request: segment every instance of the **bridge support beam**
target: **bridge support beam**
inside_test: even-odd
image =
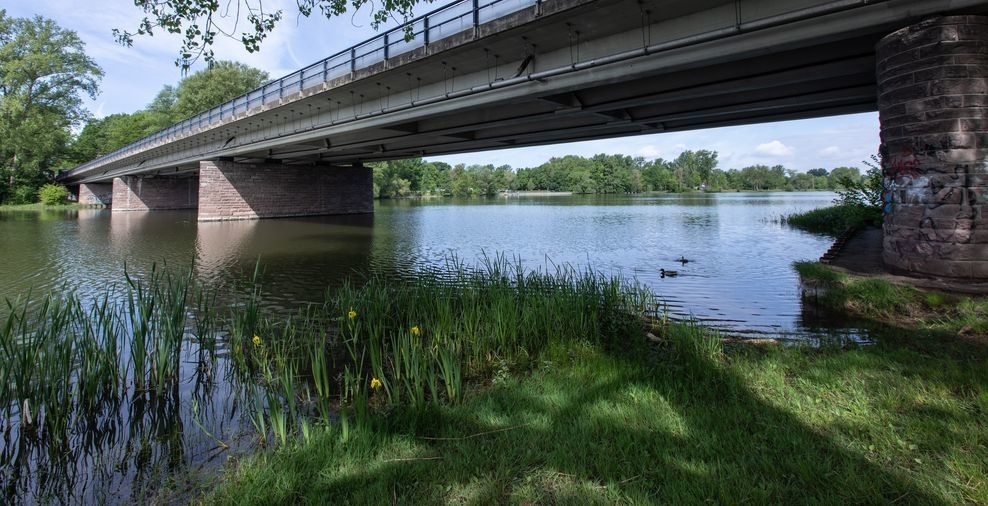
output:
[[[108,205],[112,203],[113,187],[112,183],[83,183],[79,185],[78,203],[82,204],[93,205]]]
[[[198,206],[198,179],[194,177],[155,177],[126,176],[113,179],[112,211],[136,211],[194,209]]]
[[[884,179],[886,183],[883,257],[887,266],[912,274],[948,278],[978,280],[988,279],[988,109],[988,16],[948,16],[933,18],[890,34],[877,44],[877,69]]]
[[[277,164],[251,164],[222,161],[200,161],[199,221],[235,220],[303,216],[373,213],[373,181],[371,169],[363,167],[296,166]]]

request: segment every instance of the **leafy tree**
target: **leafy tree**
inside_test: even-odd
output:
[[[646,190],[659,191],[672,191],[675,187],[675,180],[667,162],[660,158],[644,165],[642,169],[642,175]]]
[[[849,180],[855,183],[859,182],[862,177],[858,168],[850,167],[837,167],[831,171],[828,177],[829,181],[829,188],[838,188],[844,186],[841,181]]]
[[[829,173],[826,169],[822,168],[815,168],[807,171],[807,174],[818,177],[821,176],[826,177]]]
[[[124,146],[149,135],[161,129],[170,123],[161,124],[162,117],[146,110],[130,114],[115,114],[88,122],[79,135],[72,143],[68,158],[71,163],[83,163],[102,155],[110,153]]]
[[[175,86],[165,85],[159,92],[145,110],[153,119],[152,120],[156,125],[160,125],[159,130],[164,128],[182,118],[175,118],[175,105],[177,101],[177,90]]]
[[[674,160],[670,163],[670,167],[675,177],[677,184],[676,191],[681,191],[688,188],[695,188],[708,181],[712,172],[716,168],[717,162],[717,151],[702,150],[696,151],[688,150],[683,152]]]
[[[4,10],[0,8],[0,202],[31,201],[42,183],[54,176],[53,170],[70,139],[70,128],[81,122],[89,115],[82,105],[79,91],[95,98],[102,69],[84,53],[84,44],[75,32],[62,29],[51,20],[40,17],[28,18],[9,18]]]
[[[431,162],[424,165],[423,172],[420,182],[421,191],[425,194],[436,195],[452,195],[451,165],[443,162]]]
[[[262,0],[233,0],[233,4],[211,0],[134,0],[135,5],[144,11],[145,16],[134,33],[119,29],[112,30],[119,43],[128,46],[132,45],[135,35],[152,35],[158,31],[183,35],[183,42],[175,64],[187,69],[202,56],[207,62],[213,62],[214,54],[211,48],[217,35],[235,38],[242,12],[246,15],[248,30],[240,33],[239,38],[248,53],[258,51],[264,39],[282,19],[285,14],[280,10],[266,10]],[[368,4],[372,7],[371,26],[376,29],[389,19],[396,18],[408,21],[413,16],[412,9],[420,0],[384,0],[377,2],[366,0],[296,0],[299,14],[307,17],[316,11],[328,19],[340,15],[351,8],[355,11]],[[406,32],[407,38],[412,32]]]
[[[816,188],[816,177],[807,173],[797,173],[789,177],[788,186],[790,189],[797,190],[811,190]]]
[[[743,168],[740,172],[740,188],[745,189],[759,191],[785,188],[786,182],[786,175],[785,168],[780,165],[769,167],[765,165],[756,165]]]
[[[177,121],[197,114],[233,99],[240,95],[255,89],[268,80],[268,73],[238,62],[220,61],[212,64],[210,68],[198,72],[182,80],[176,89],[171,118]],[[163,90],[159,95],[161,102],[166,102],[169,97],[161,95],[167,92]]]
[[[729,187],[729,182],[727,173],[724,170],[714,169],[711,173],[707,183],[707,191],[721,191]]]
[[[466,170],[465,164],[458,164],[450,170],[452,189],[452,195],[458,197],[468,197],[474,195],[476,190],[471,172]]]
[[[863,177],[854,178],[852,174],[839,173],[836,204],[858,206],[869,209],[880,216],[883,206],[883,197],[885,189],[882,165],[877,156],[873,155],[872,162],[864,162],[869,168]]]

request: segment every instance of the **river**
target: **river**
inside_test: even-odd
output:
[[[14,299],[32,293],[73,290],[86,298],[123,283],[125,269],[132,274],[145,272],[154,264],[183,269],[194,263],[197,275],[211,284],[223,284],[252,272],[258,260],[263,268],[264,301],[271,309],[290,308],[322,300],[326,289],[347,277],[375,271],[411,275],[422,269],[442,268],[453,257],[468,265],[478,265],[485,256],[504,255],[530,269],[551,269],[564,264],[635,278],[652,289],[675,317],[697,319],[728,334],[812,340],[836,334],[855,336],[862,332],[855,324],[814,317],[814,310],[803,307],[792,261],[818,258],[830,246],[831,238],[802,232],[780,223],[781,216],[831,204],[834,194],[818,192],[781,192],[773,193],[708,193],[602,196],[513,196],[482,200],[407,200],[378,202],[373,215],[322,217],[253,221],[197,223],[194,211],[163,211],[144,213],[114,213],[104,209],[40,212],[0,212],[0,298]],[[662,277],[661,269],[677,271],[678,275]]]

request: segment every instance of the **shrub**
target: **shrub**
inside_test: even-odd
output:
[[[66,203],[69,193],[67,189],[63,186],[54,184],[45,184],[37,193],[38,197],[41,203],[47,205],[57,205]]]
[[[883,205],[884,183],[880,160],[876,155],[872,155],[872,162],[864,161],[863,163],[869,167],[861,181],[856,181],[844,175],[838,179],[838,185],[843,187],[835,191],[839,196],[834,202],[838,205],[849,205],[860,206],[881,213]]]
[[[811,210],[803,213],[796,213],[781,217],[781,222],[799,229],[814,233],[826,234],[836,237],[849,228],[859,228],[872,224],[881,223],[881,214],[872,208],[851,204],[843,204]]]
[[[11,193],[9,199],[6,203],[14,205],[29,204],[35,202],[36,194],[35,188],[28,186],[16,186]]]
[[[838,179],[838,185],[842,187],[835,191],[838,195],[833,206],[782,217],[783,222],[800,229],[815,233],[823,233],[836,237],[849,228],[860,228],[872,225],[880,225],[883,217],[884,180],[879,158],[873,154],[871,162],[864,162],[869,168],[861,181],[856,181],[844,175]]]

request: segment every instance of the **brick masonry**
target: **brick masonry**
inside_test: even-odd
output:
[[[198,178],[192,177],[171,178],[161,177],[124,176],[113,179],[112,211],[136,211],[190,209],[195,209],[198,205],[198,193],[199,187]]]
[[[83,183],[79,185],[78,203],[82,204],[95,205],[110,205],[112,201],[113,189],[112,183]]]
[[[200,199],[198,221],[237,220],[299,216],[373,213],[373,182],[371,169],[360,167],[295,166],[276,164],[246,164],[222,161],[202,161],[200,165],[199,191]]]
[[[929,19],[888,35],[876,46],[883,169],[886,183],[883,258],[887,266],[912,274],[957,279],[988,280],[988,169],[985,164],[988,153],[988,16],[946,16]]]

